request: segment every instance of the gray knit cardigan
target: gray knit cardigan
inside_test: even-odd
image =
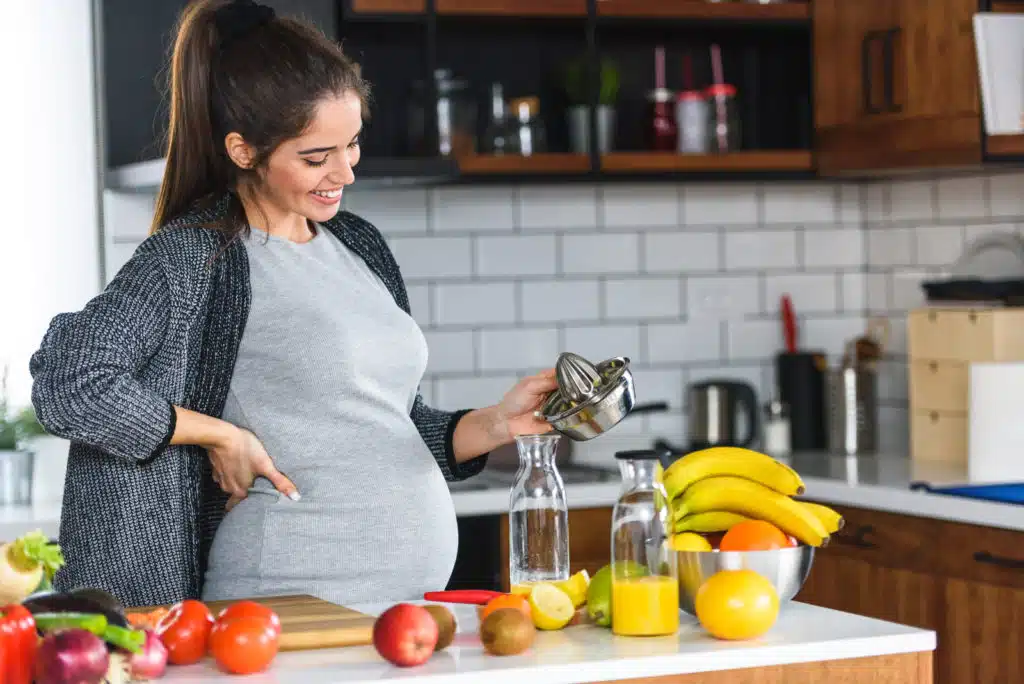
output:
[[[228,196],[174,220],[146,239],[104,290],[80,311],[56,315],[31,363],[33,404],[46,431],[71,441],[59,536],[67,561],[55,580],[56,588],[93,587],[109,591],[128,606],[158,605],[200,596],[209,547],[223,515],[227,497],[212,480],[209,458],[201,447],[168,445],[176,425],[172,404],[216,417],[222,414],[250,304],[249,264],[242,240],[229,241],[215,228],[227,209]],[[387,286],[399,307],[409,313],[409,302],[400,271],[383,237],[371,224],[350,213],[341,212],[324,226],[365,261]],[[428,407],[418,394],[410,415],[448,481],[468,478],[484,468],[487,456],[457,464],[451,443],[456,424],[465,411],[445,412]]]

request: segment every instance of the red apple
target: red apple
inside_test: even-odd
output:
[[[374,624],[373,635],[373,644],[379,654],[385,659],[397,666],[406,667],[419,665],[427,661],[433,653],[438,637],[438,625],[427,609],[417,605],[401,603],[393,606],[379,616]]]

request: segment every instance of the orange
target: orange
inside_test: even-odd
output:
[[[748,520],[733,525],[723,537],[719,546],[719,551],[751,551],[770,550],[788,547],[792,545],[788,536],[776,526],[768,522],[759,520]]]
[[[484,606],[479,610],[479,617],[481,621],[494,611],[504,608],[513,608],[520,611],[532,620],[532,613],[530,603],[527,595],[519,594],[503,594],[492,599]]]
[[[695,613],[702,626],[716,638],[730,640],[742,640],[755,638],[764,634],[775,624],[779,610],[779,599],[774,587],[766,578],[751,570],[729,570],[718,572],[703,583],[698,590],[695,599]]]

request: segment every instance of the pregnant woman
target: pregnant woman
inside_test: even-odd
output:
[[[314,29],[252,2],[199,0],[184,10],[172,54],[169,135],[166,166],[150,236],[106,288],[81,311],[56,316],[31,362],[34,404],[46,429],[72,441],[60,534],[68,565],[55,578],[59,589],[88,585],[110,591],[129,606],[163,604],[189,597],[211,599],[308,592],[338,602],[412,599],[447,585],[459,541],[453,506],[445,481],[467,478],[483,469],[487,452],[521,435],[550,429],[532,413],[555,384],[552,371],[520,380],[494,407],[450,413],[427,407],[417,391],[427,360],[426,341],[412,318],[400,271],[380,233],[366,221],[339,208],[343,188],[353,182],[368,87],[340,48]]]

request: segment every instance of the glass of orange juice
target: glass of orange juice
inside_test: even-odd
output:
[[[676,555],[670,548],[668,529],[670,519],[665,491],[656,476],[659,454],[655,451],[630,451],[616,453],[622,479],[622,488],[613,512],[611,542],[611,626],[614,634],[624,636],[657,636],[675,634],[679,627],[679,591]]]

